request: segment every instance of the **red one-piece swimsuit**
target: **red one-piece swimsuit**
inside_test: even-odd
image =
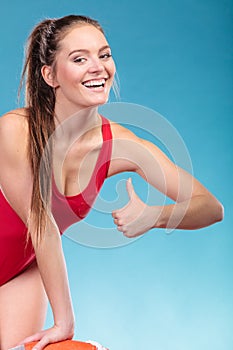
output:
[[[102,135],[103,141],[95,167],[89,182],[83,192],[73,196],[65,196],[59,192],[53,178],[52,185],[52,211],[56,222],[59,228],[61,235],[70,226],[86,217],[92,206],[107,176],[111,158],[112,148],[112,136],[110,122],[102,116]],[[11,206],[0,189],[0,286],[7,282],[25,270],[35,259],[35,254],[30,240],[26,245],[27,228],[21,219]]]

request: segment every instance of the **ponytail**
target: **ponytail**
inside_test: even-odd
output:
[[[25,80],[25,101],[28,112],[29,139],[28,144],[28,155],[32,171],[33,179],[33,186],[30,209],[28,230],[30,235],[34,235],[34,240],[38,245],[43,238],[46,227],[47,218],[50,217],[51,209],[52,166],[53,162],[52,156],[53,150],[51,137],[55,129],[55,120],[54,116],[55,102],[55,92],[53,88],[46,84],[41,73],[41,69],[45,65],[51,66],[55,75],[56,67],[56,54],[59,47],[59,43],[73,26],[80,24],[88,24],[94,26],[103,32],[97,21],[84,16],[69,15],[58,19],[47,19],[38,24],[34,29],[29,37],[26,50],[26,54],[24,67],[20,84],[20,90]],[[33,223],[33,231],[31,228],[30,223]]]

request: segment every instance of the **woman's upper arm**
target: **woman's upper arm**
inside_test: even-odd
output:
[[[130,131],[120,126],[113,127],[114,131],[113,154],[111,164],[113,174],[124,171],[133,171],[137,173],[145,179],[149,183],[170,198],[177,202],[183,201],[188,199],[195,195],[201,195],[209,193],[205,187],[190,174],[172,162],[167,155],[163,152],[154,144],[146,140],[140,138]]]
[[[140,139],[139,142],[144,150],[142,152],[139,156],[143,157],[143,153],[146,160],[143,167],[144,169],[139,168],[135,171],[146,179],[147,177],[147,181],[164,193],[170,198],[177,202],[184,201],[191,198],[192,196],[196,196],[210,194],[206,188],[196,179],[189,173],[180,167],[170,160],[168,156],[162,152],[159,148],[152,143],[148,141]],[[147,156],[145,155],[148,151],[151,155],[151,162],[149,161]],[[155,168],[157,169],[156,173],[153,169],[152,164],[156,164]]]
[[[30,166],[27,155],[27,130],[25,118],[19,116],[14,114],[8,114],[8,115],[0,118],[0,158],[1,162],[0,173],[0,182],[1,188],[6,198],[12,207],[25,223],[27,220],[31,199],[32,179]]]

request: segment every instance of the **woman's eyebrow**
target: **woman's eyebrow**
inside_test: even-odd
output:
[[[106,49],[110,49],[110,46],[108,45],[106,45],[102,47],[99,51],[100,52]]]
[[[89,50],[85,49],[76,49],[72,51],[71,51],[68,56],[70,56],[74,53],[81,53],[79,52],[84,53],[89,53]],[[100,52],[106,49],[110,49],[110,46],[108,45],[106,45],[102,47],[99,49],[99,53]]]

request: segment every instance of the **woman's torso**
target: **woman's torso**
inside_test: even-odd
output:
[[[112,151],[112,135],[110,123],[107,119],[101,116],[101,134],[102,142],[99,146],[97,152],[93,152],[93,159],[95,162],[92,167],[92,174],[82,174],[86,177],[86,184],[80,193],[74,193],[68,196],[61,193],[56,184],[55,177],[53,175],[52,184],[52,212],[62,234],[69,226],[85,217],[91,208],[96,197],[102,186],[104,181],[108,174]],[[27,229],[24,223],[16,212],[11,206],[5,197],[0,189],[0,268],[1,272],[0,277],[0,286],[24,270],[35,258],[34,253],[30,239],[26,245]]]

